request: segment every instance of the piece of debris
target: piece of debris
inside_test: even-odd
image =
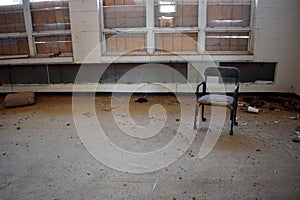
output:
[[[258,114],[259,113],[259,109],[249,106],[248,107],[247,112],[254,113]]]
[[[256,149],[257,153],[258,152],[262,151],[260,149]]]
[[[157,183],[154,183],[153,188],[153,192],[155,190]]]
[[[17,130],[20,130],[20,127],[17,127]]]
[[[176,119],[177,122],[181,120],[180,119]]]
[[[277,170],[273,170],[273,174],[278,174]]]
[[[9,107],[13,107],[22,106],[31,105],[35,103],[35,93],[33,92],[19,92],[21,93],[17,93],[7,94],[4,100],[4,107],[8,108]]]
[[[293,120],[297,120],[298,118],[298,116],[290,116],[289,119]]]
[[[292,142],[299,143],[300,142],[300,138],[298,137],[291,140],[294,141]]]
[[[297,127],[294,133],[298,136],[297,137],[291,140],[294,141],[292,142],[299,143],[300,141],[300,127]]]
[[[137,98],[139,99],[135,99],[134,102],[143,103],[147,102],[149,101],[145,98]]]
[[[102,103],[99,103],[96,107],[101,110],[106,111],[110,111],[116,107],[113,107],[106,105]]]
[[[70,123],[67,123],[66,126],[70,126]]]
[[[274,123],[277,124],[281,121],[279,120],[275,120]]]
[[[190,157],[195,157],[195,155],[196,154],[192,153],[191,152]]]
[[[187,194],[187,190],[185,188],[182,192],[182,194]]]

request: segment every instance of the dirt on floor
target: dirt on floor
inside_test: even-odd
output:
[[[238,126],[234,126],[234,136],[229,136],[230,124],[228,111],[223,125],[216,128],[211,126],[215,116],[223,113],[208,106],[205,111],[207,122],[199,121],[195,137],[189,140],[190,135],[185,135],[182,130],[193,131],[195,101],[194,96],[184,95],[177,98],[170,95],[136,95],[131,97],[120,95],[112,97],[108,95],[97,95],[89,105],[91,96],[80,94],[75,96],[81,100],[76,103],[71,95],[65,94],[56,95],[38,94],[34,105],[11,108],[2,107],[4,96],[0,97],[0,199],[166,199],[252,199],[300,199],[300,144],[295,139],[300,128],[299,109],[299,98],[292,96],[258,95],[240,95],[237,116]],[[106,163],[98,158],[84,139],[85,136],[98,131],[99,126],[113,144],[125,152],[147,153],[162,149],[179,134],[183,139],[182,143],[191,141],[186,150],[179,147],[183,145],[178,143],[178,148],[173,149],[178,153],[177,159],[166,165],[167,161],[173,156],[175,152],[166,152],[157,158],[164,158],[156,163],[163,165],[156,170],[133,173],[122,165],[124,157],[120,157],[119,163]],[[212,150],[203,158],[201,149],[207,136],[215,134],[211,131],[219,129],[220,133]],[[117,153],[109,151],[102,145],[99,146],[106,159],[119,160]],[[259,109],[259,113],[247,113],[248,105]],[[149,160],[145,160],[145,165],[156,167]],[[160,130],[151,135],[150,131],[156,129]],[[149,130],[143,128],[155,123]],[[88,121],[95,117],[97,123]],[[132,164],[132,169],[140,169]]]

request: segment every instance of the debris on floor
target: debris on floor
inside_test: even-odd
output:
[[[299,143],[300,142],[300,138],[298,137],[291,140],[294,141],[292,142]]]
[[[255,113],[258,114],[259,113],[259,109],[249,106],[248,107],[247,111],[251,113]]]
[[[293,120],[297,120],[298,118],[298,116],[290,116],[289,119]]]
[[[295,133],[297,137],[292,139],[293,142],[298,143],[300,142],[300,127],[297,127],[295,131]]]
[[[143,103],[145,103],[149,101],[145,98],[137,98],[139,99],[135,99],[134,102]]]
[[[152,190],[153,188],[153,192],[154,191],[156,187],[157,183],[154,183]]]
[[[22,106],[31,105],[35,103],[35,93],[33,92],[21,92],[17,93],[7,94],[4,100],[4,107],[8,108],[9,107],[13,107]]]
[[[256,97],[250,96],[246,96],[242,97],[241,95],[238,105],[241,106],[245,107],[249,106],[258,108],[264,110],[272,111],[276,111],[278,112],[284,110],[293,110],[299,112],[300,112],[300,101],[299,97],[293,96],[273,96],[269,95],[271,96],[254,96]]]
[[[116,107],[112,107],[108,105],[106,105],[102,103],[98,103],[96,106],[96,108],[97,108],[104,111],[110,111]]]

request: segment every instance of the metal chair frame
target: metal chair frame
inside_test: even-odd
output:
[[[238,125],[238,122],[236,121],[237,105],[239,89],[239,78],[240,72],[238,68],[234,67],[229,67],[225,66],[227,67],[208,67],[204,72],[205,80],[201,82],[197,85],[197,88],[195,93],[196,97],[195,115],[194,122],[194,128],[196,131],[197,127],[197,121],[199,109],[200,105],[202,108],[201,115],[202,121],[206,121],[206,118],[204,116],[204,109],[205,105],[214,106],[223,106],[221,105],[215,104],[214,105],[212,100],[210,104],[205,104],[201,103],[200,98],[211,94],[206,92],[207,86],[207,77],[212,76],[221,78],[222,81],[227,78],[233,78],[234,80],[235,88],[234,86],[233,96],[227,95],[229,94],[225,94],[221,95],[225,98],[227,97],[231,97],[233,98],[233,102],[228,105],[224,105],[226,107],[231,110],[230,111],[230,121],[231,119],[230,135],[233,135],[233,125]],[[199,93],[199,90],[202,85],[202,93]]]

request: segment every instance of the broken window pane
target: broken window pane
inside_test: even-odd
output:
[[[58,30],[68,30],[70,29],[70,25],[69,6],[68,1],[61,0],[59,1],[42,1],[34,2],[36,1],[31,1],[30,5],[32,17],[33,30],[36,31]]]
[[[250,27],[251,5],[251,0],[208,0],[207,5],[207,27]]]
[[[2,38],[4,39],[0,39],[0,54],[1,56],[8,55],[29,55],[29,50],[27,38]]]
[[[68,54],[72,53],[72,48],[71,35],[56,35],[54,36],[39,36],[35,37],[35,43],[38,56],[39,55],[47,55],[57,56],[70,55]]]
[[[106,46],[106,52],[142,52],[145,50],[146,44],[146,35],[143,33],[124,33],[122,34],[105,34]]]
[[[205,47],[206,51],[246,51],[248,50],[249,32],[210,32],[206,33],[206,43]]]
[[[146,0],[104,0],[103,3],[104,27],[107,28],[126,28],[145,27],[146,25]]]
[[[24,16],[23,9],[22,5],[13,5],[9,6],[0,6],[0,33],[5,33],[22,32],[26,32],[25,27]]]
[[[154,12],[155,22],[155,27],[197,27],[198,25],[198,0],[155,0]]]
[[[155,47],[156,51],[161,52],[196,52],[197,50],[197,46],[198,34],[196,33],[157,33],[159,34],[155,34]]]

